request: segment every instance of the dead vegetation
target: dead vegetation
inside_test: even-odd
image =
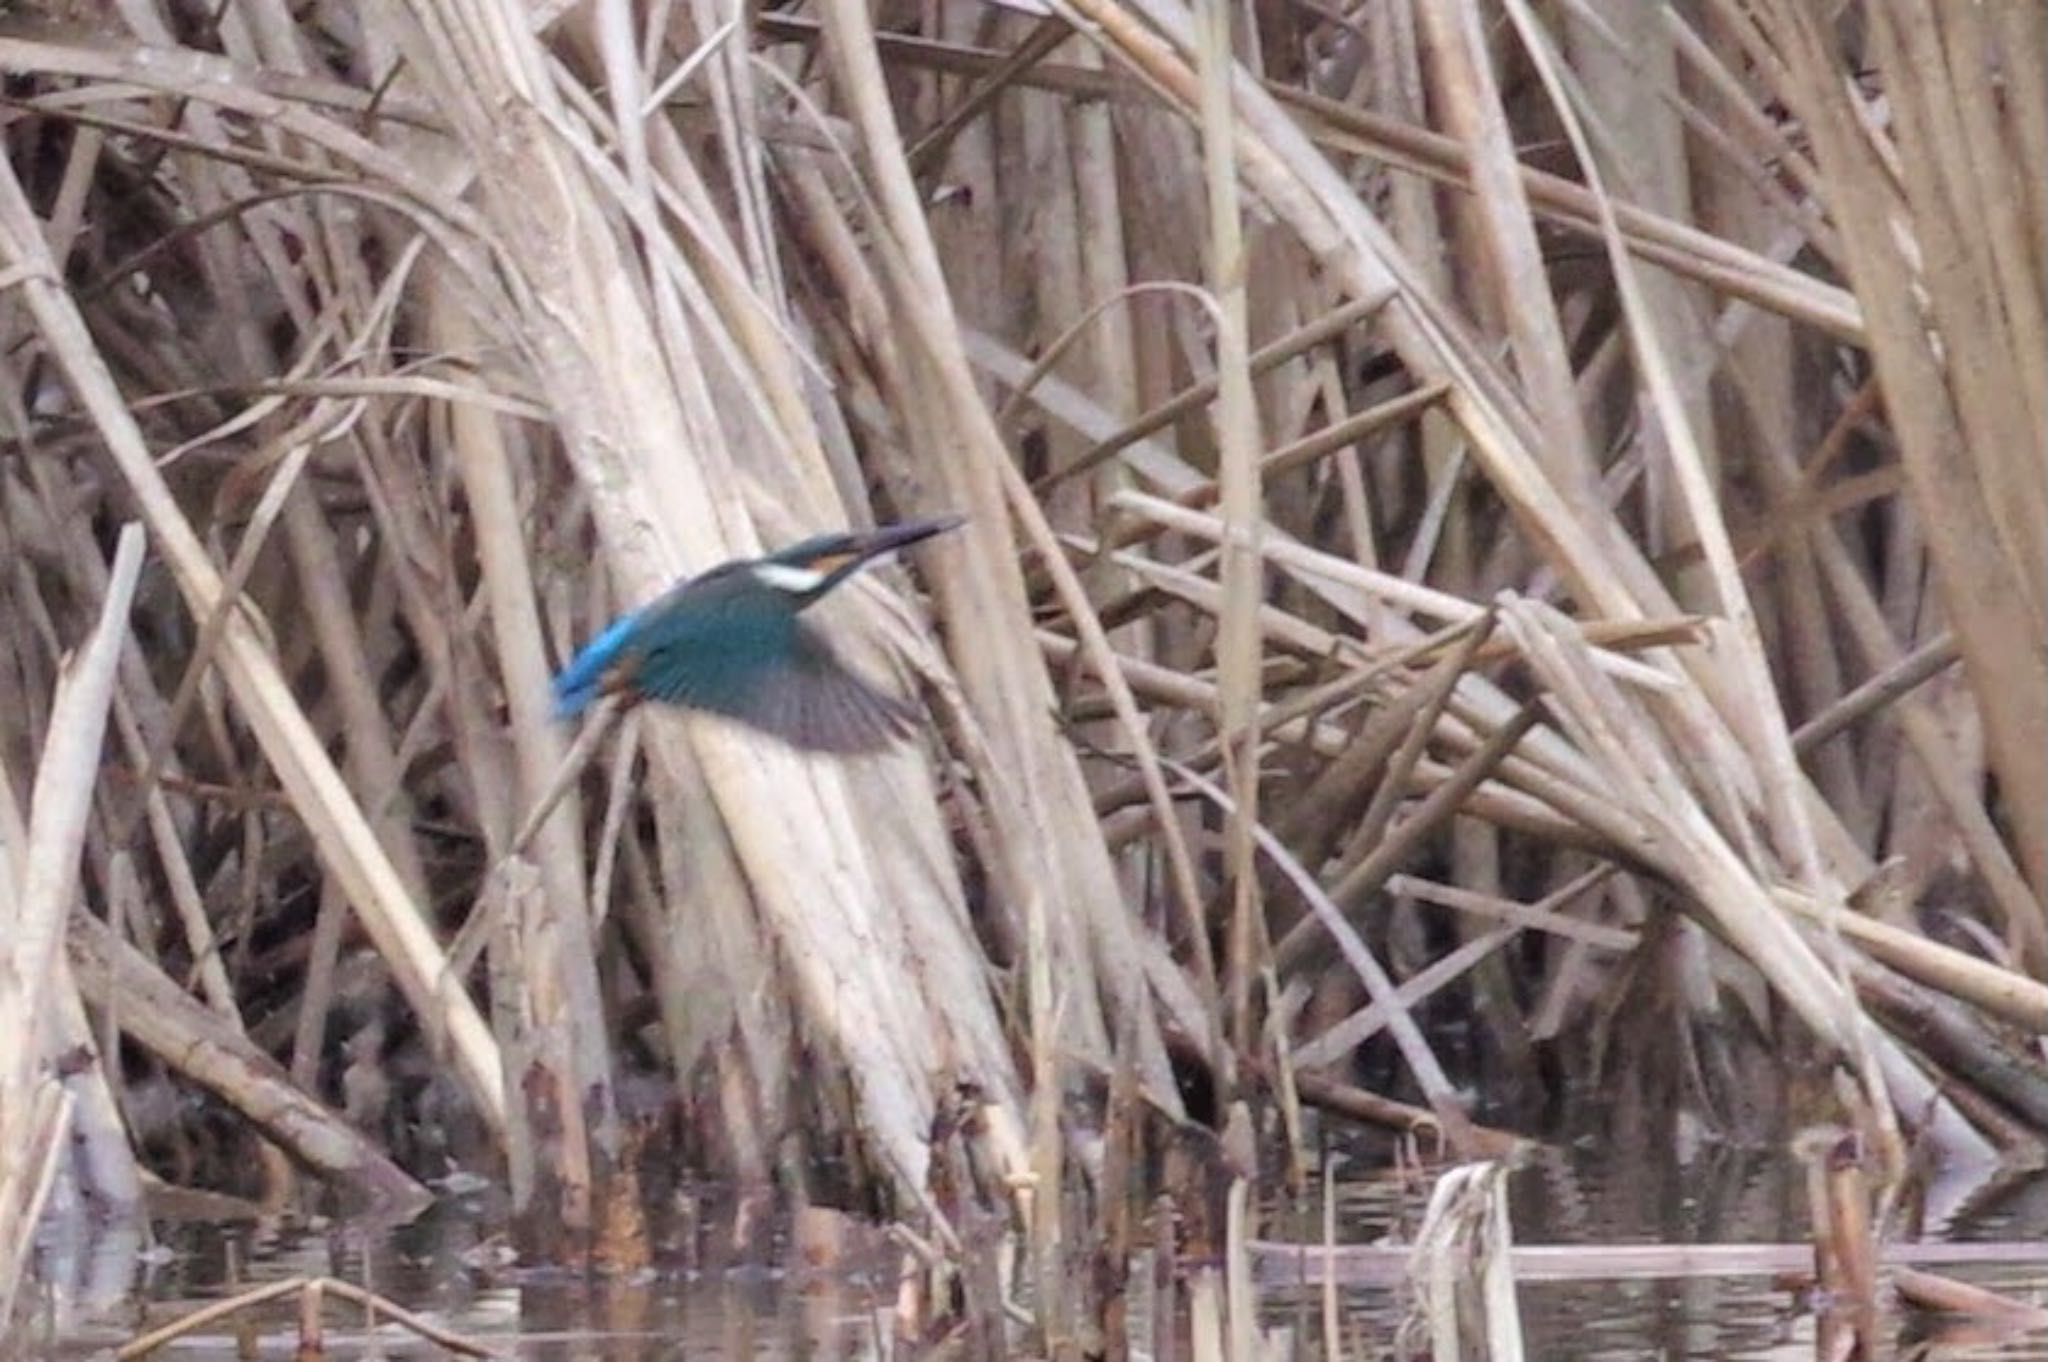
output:
[[[1152,1189],[1197,1190],[1196,1245],[1242,1241],[1243,1175],[1313,1166],[1303,1109],[1440,1135],[1459,1154],[1491,1153],[1596,1078],[1622,1114],[1692,1109],[1765,1139],[1811,1119],[1859,1124],[1883,1168],[2032,1154],[2048,1121],[2048,547],[2048,19],[2028,1],[1227,5],[1159,0],[728,10],[709,3],[123,3],[17,8],[0,37],[8,158],[0,176],[0,320],[5,326],[0,703],[0,1305],[49,1193],[132,1206],[142,1165],[282,1203],[296,1170],[388,1206],[456,1163],[505,1171],[532,1253],[644,1258],[642,1173],[657,1161],[881,1208],[943,1261],[975,1224],[1025,1226],[1050,1351],[1112,1315]],[[923,689],[930,737],[881,759],[810,760],[704,719],[637,713],[530,838],[519,833],[575,738],[550,716],[549,674],[609,617],[685,572],[837,525],[951,511],[972,525],[831,613],[851,652]],[[1203,1285],[1197,1315],[1250,1329],[1235,1279]],[[145,1114],[163,1090],[211,1094],[210,1113]],[[840,1191],[791,1187],[792,1170],[831,1165]]]

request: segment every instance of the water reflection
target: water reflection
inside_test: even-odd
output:
[[[865,1359],[891,1355],[902,1253],[878,1230],[826,1212],[778,1220],[746,1215],[730,1199],[688,1199],[658,1235],[659,1269],[619,1279],[523,1269],[507,1261],[499,1207],[487,1192],[447,1199],[415,1223],[391,1229],[212,1223],[163,1227],[164,1254],[149,1254],[135,1240],[110,1244],[52,1235],[42,1243],[36,1350],[80,1357],[249,1286],[299,1276],[332,1276],[371,1288],[445,1325],[535,1359],[776,1358]],[[1514,1174],[1511,1189],[1516,1244],[1799,1243],[1807,1229],[1798,1167],[1781,1151],[1696,1143],[1684,1157],[1659,1160],[1607,1142],[1542,1150]],[[1518,1292],[1530,1357],[1538,1359],[1806,1359],[1814,1356],[1814,1312],[1792,1287],[1766,1275],[1716,1275],[1679,1280],[1522,1281]],[[1340,1242],[1405,1241],[1417,1225],[1432,1179],[1427,1171],[1347,1175],[1334,1189]],[[1945,1238],[2015,1240],[2048,1236],[2048,1180],[2007,1182],[1968,1200],[1941,1232]],[[1905,1357],[2033,1360],[2048,1355],[2048,1332],[1996,1338],[1974,1323],[1915,1318],[1904,1329]],[[1348,1358],[1386,1357],[1408,1304],[1396,1286],[1346,1286],[1339,1295]],[[181,1347],[176,1356],[285,1355],[291,1350],[293,1308],[287,1300]],[[1319,1355],[1322,1292],[1270,1270],[1263,1278],[1266,1321],[1290,1333],[1302,1358]],[[328,1342],[331,1357],[441,1355],[385,1327],[370,1338],[334,1305]],[[2048,1267],[1968,1264],[1938,1270],[2037,1303],[2048,1302]],[[1320,1205],[1268,1206],[1268,1236],[1311,1242],[1320,1239]]]
[[[1604,1139],[1539,1150],[1512,1177],[1510,1197],[1517,1245],[1740,1243],[1802,1243],[1810,1230],[1801,1168],[1782,1149],[1747,1148],[1704,1141],[1680,1142],[1680,1157],[1655,1157],[1636,1144]],[[1640,1362],[1645,1359],[1724,1359],[1728,1362],[1815,1358],[1815,1304],[1793,1284],[1762,1273],[1674,1279],[1521,1281],[1518,1296],[1529,1358]],[[2048,1239],[2048,1179],[2037,1175],[1978,1186],[1927,1239],[2025,1241]],[[1338,1240],[1350,1243],[1408,1243],[1423,1211],[1431,1181],[1423,1176],[1379,1175],[1346,1183],[1337,1194]],[[2048,1355],[2048,1331],[2013,1332],[1970,1321],[1909,1317],[1902,1330],[1902,1357],[2037,1362]],[[1398,1286],[1358,1285],[1342,1291],[1347,1356],[1383,1356],[1409,1306]],[[1944,1264],[1936,1270],[2037,1305],[2048,1304],[2048,1264]],[[1296,1319],[1320,1297],[1313,1286],[1287,1287],[1285,1267],[1278,1263],[1261,1279],[1272,1288],[1274,1319]],[[1312,1242],[1320,1237],[1304,1214],[1287,1237]]]

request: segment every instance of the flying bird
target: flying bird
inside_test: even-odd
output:
[[[847,667],[821,632],[803,616],[808,608],[871,562],[965,523],[958,516],[906,522],[880,529],[820,535],[763,557],[727,562],[678,583],[646,606],[622,616],[591,641],[554,680],[555,710],[560,717],[577,717],[601,696],[620,695],[628,704],[648,700],[722,715],[807,751],[852,754],[880,751],[911,732],[919,712],[907,699],[882,690]]]

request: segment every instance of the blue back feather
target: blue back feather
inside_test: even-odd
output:
[[[645,697],[730,713],[745,709],[751,692],[762,683],[764,674],[789,661],[799,638],[796,613],[774,596],[756,596],[753,584],[741,576],[705,582],[673,603],[676,608],[647,610],[633,645],[640,653],[634,687]]]
[[[584,647],[554,681],[556,716],[566,719],[580,715],[603,693],[613,669],[624,669],[620,680],[632,699],[648,698],[730,712],[745,705],[764,670],[789,659],[799,646],[795,612],[774,595],[764,595],[750,575],[716,570],[682,584],[643,607],[620,617]]]

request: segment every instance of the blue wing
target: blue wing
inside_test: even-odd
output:
[[[788,613],[758,613],[743,608],[695,613],[686,623],[650,625],[643,633],[634,667],[634,689],[648,699],[718,714],[771,735],[800,750],[848,754],[882,751],[912,730],[917,712],[908,702],[881,691],[847,668],[817,630]]]
[[[824,637],[790,611],[750,599],[731,582],[706,577],[617,621],[584,648],[555,681],[557,714],[567,717],[581,713],[600,694],[617,691],[631,700],[647,700],[718,714],[776,737],[801,750],[849,754],[881,751],[913,730],[918,711],[910,702],[879,690],[844,665]]]

